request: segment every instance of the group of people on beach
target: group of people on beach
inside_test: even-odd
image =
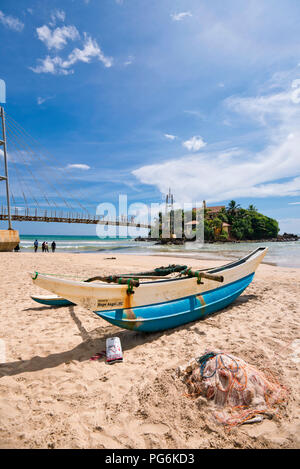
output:
[[[42,244],[42,252],[49,252],[48,242],[46,241],[45,240]],[[34,252],[37,252],[39,243],[38,242],[37,238],[34,243]],[[56,244],[54,240],[51,244],[51,248],[52,252],[55,252],[56,246]]]

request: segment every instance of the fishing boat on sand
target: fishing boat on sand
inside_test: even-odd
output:
[[[220,267],[206,270],[193,270],[185,266],[169,266],[165,268],[158,268],[153,271],[136,274],[123,274],[104,277],[100,276],[81,281],[59,278],[51,275],[38,273],[31,274],[34,284],[57,295],[52,301],[66,301],[70,304],[76,304],[92,311],[108,322],[121,328],[146,332],[154,332],[176,327],[205,317],[230,305],[247,287],[251,282],[257,268],[266,254],[268,248],[260,247],[242,258]],[[34,297],[35,301],[42,297]]]

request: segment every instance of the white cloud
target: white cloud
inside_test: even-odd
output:
[[[40,105],[44,103],[47,99],[48,98],[37,97],[37,104]]]
[[[205,199],[210,202],[242,197],[296,196],[300,194],[300,177],[293,177],[296,169],[300,174],[300,162],[290,144],[286,142],[279,148],[270,147],[265,152],[256,155],[233,152],[219,153],[204,153],[200,155],[188,155],[178,159],[170,160],[160,164],[144,166],[132,172],[143,183],[157,186],[163,194],[171,187],[178,202],[186,202]],[[278,183],[272,182],[282,178],[294,178],[287,182]],[[295,144],[300,146],[300,137]]]
[[[35,67],[28,67],[35,73],[48,73],[56,75],[67,75],[74,72],[72,71],[74,70],[68,70],[63,68],[63,60],[59,57],[55,57],[51,58],[51,57],[47,55],[45,59],[39,59],[37,60],[41,63]]]
[[[169,134],[164,134],[165,138],[169,139],[170,140],[175,140],[177,137],[173,135]]]
[[[24,27],[24,23],[23,23],[17,18],[9,15],[5,15],[0,9],[0,23],[1,23],[6,27],[10,29],[15,31],[20,32],[22,31]]]
[[[300,201],[296,202],[291,202],[287,204],[289,205],[300,205]]]
[[[126,66],[131,65],[134,61],[134,56],[130,56],[132,55],[128,56],[128,59],[124,62],[124,66]]]
[[[292,133],[294,127],[298,129],[298,124],[300,121],[300,108],[296,105],[300,103],[300,79],[296,79],[276,93],[270,93],[266,95],[251,97],[230,97],[225,102],[228,107],[238,113],[248,116],[257,121],[261,124],[269,128],[271,133],[274,128],[277,135],[279,130],[281,131]]]
[[[300,92],[300,81],[290,80],[286,87],[270,94],[251,97],[232,97],[226,100],[225,104],[229,109],[239,113],[245,119],[250,117],[258,122],[264,132],[264,138],[267,142],[261,150],[256,151],[244,148],[227,150],[220,152],[210,150],[196,155],[185,155],[180,158],[138,168],[133,173],[142,183],[157,186],[163,194],[171,187],[178,202],[205,199],[212,202],[243,197],[267,197],[290,196],[296,197],[300,195],[300,159],[299,155],[300,141],[300,105],[295,98],[295,92]],[[202,137],[195,137],[183,143],[190,150],[198,150],[193,143],[200,139],[199,145],[201,148]]]
[[[182,145],[188,149],[190,151],[197,151],[206,146],[206,144],[203,140],[201,136],[193,136],[192,138],[182,143]]]
[[[190,11],[185,11],[187,12],[174,13],[170,15],[173,21],[180,21],[184,19],[186,17],[192,17],[192,15]]]
[[[93,58],[95,58],[102,62],[106,68],[112,67],[113,59],[104,55],[96,40],[92,39],[89,35],[84,34],[84,42],[83,49],[75,48],[68,56],[65,60],[58,56],[52,57],[48,56],[44,59],[38,59],[41,64],[35,67],[30,67],[31,70],[36,73],[48,73],[60,75],[67,75],[74,72],[70,67],[74,65],[76,62],[80,61],[85,63],[89,63]]]
[[[51,97],[44,97],[46,98],[41,97],[37,97],[37,104],[40,105],[41,105],[45,102],[53,98]]]
[[[74,64],[78,61],[81,61],[86,63],[90,62],[91,58],[95,57],[104,64],[104,66],[108,68],[112,66],[112,58],[108,57],[105,57],[103,53],[96,40],[93,39],[89,36],[85,34],[85,38],[84,45],[83,49],[79,49],[77,48],[72,51],[69,55],[67,60],[63,62],[63,67],[67,68]]]
[[[80,37],[79,33],[75,26],[66,26],[58,27],[52,31],[47,25],[42,26],[36,29],[38,37],[41,41],[45,43],[46,47],[50,50],[51,48],[58,50],[62,49],[66,44],[68,39],[74,41]]]
[[[74,169],[85,170],[89,170],[90,168],[91,167],[85,164],[70,164],[68,165],[67,165],[66,169]]]
[[[56,24],[56,20],[58,20],[64,22],[66,14],[64,14],[66,13],[62,10],[55,9],[51,14],[51,21],[48,23],[52,26],[54,26]]]
[[[199,111],[195,110],[184,110],[184,113],[201,119],[205,119],[205,117],[203,113]]]
[[[7,160],[12,162],[16,164],[23,164],[25,159],[27,164],[31,164],[34,160],[32,155],[30,155],[28,151],[24,150],[18,150],[16,151],[7,151]],[[3,150],[0,149],[0,158],[4,158],[4,154]]]

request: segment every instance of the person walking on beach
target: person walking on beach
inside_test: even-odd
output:
[[[52,251],[54,253],[56,248],[56,244],[54,240],[51,245]]]
[[[45,252],[49,252],[48,246],[48,242],[46,240],[45,245]]]
[[[38,247],[38,243],[37,238],[34,243],[34,252],[37,252]]]
[[[45,240],[42,244],[42,252],[45,252]]]

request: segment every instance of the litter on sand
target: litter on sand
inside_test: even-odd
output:
[[[188,389],[187,396],[193,398],[197,398],[201,396],[214,404],[214,410],[213,414],[216,421],[230,428],[245,423],[254,423],[262,421],[264,415],[272,418],[278,411],[277,406],[287,400],[287,389],[280,384],[270,374],[266,375],[240,358],[220,351],[213,351],[207,350],[203,355],[190,361],[186,366],[180,367],[176,370],[177,376],[181,377]]]
[[[106,350],[104,350],[90,357],[90,360],[93,361],[99,360],[102,358],[106,358],[106,362],[109,364],[114,364],[112,363],[123,361],[123,357],[121,343],[119,338],[117,337],[112,337],[114,338],[110,338],[106,339]]]
[[[114,337],[106,339],[106,362],[110,364],[117,362],[123,361],[123,357],[121,343],[119,338],[117,337]]]
[[[106,351],[102,351],[98,353],[97,353],[90,358],[91,362],[92,361],[98,360],[104,357],[106,357]]]

